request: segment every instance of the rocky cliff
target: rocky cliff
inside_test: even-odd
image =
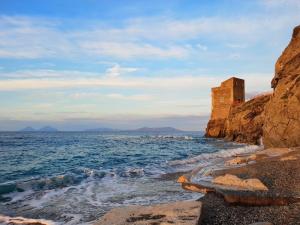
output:
[[[263,142],[266,147],[287,147],[300,146],[300,25],[294,29],[291,41],[278,60],[275,66],[275,75],[272,81],[272,86],[274,89],[274,94],[266,106],[265,113],[265,120],[263,128]]]
[[[258,144],[261,137],[263,137],[263,143],[267,148],[272,147],[291,147],[300,146],[300,26],[297,26],[293,32],[292,38],[289,44],[277,61],[275,67],[275,75],[271,83],[271,85],[274,90],[273,95],[262,96],[249,101],[237,106],[232,106],[228,118],[216,121],[214,120],[209,121],[206,131],[206,136],[224,138],[228,140],[253,144]]]
[[[206,131],[206,137],[224,138],[229,141],[233,141],[252,144],[260,144],[260,140],[262,136],[263,131],[262,129],[264,121],[264,111],[266,103],[270,100],[270,95],[263,95],[257,97],[237,106],[233,106],[231,107],[229,115],[227,119],[211,120],[208,123]]]
[[[222,138],[226,136],[225,128],[226,120],[227,119],[218,119],[212,120],[212,119],[208,122],[206,130],[205,137]]]
[[[270,100],[271,95],[264,95],[257,97],[231,109],[230,113],[225,125],[225,140],[240,142],[252,144],[260,144],[260,140],[263,134],[262,128],[264,124],[264,111],[266,103]]]

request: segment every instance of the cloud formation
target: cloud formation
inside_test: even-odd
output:
[[[112,78],[117,77],[123,74],[130,73],[138,71],[138,68],[128,67],[122,67],[118,64],[114,64],[113,66],[107,69],[105,74],[107,77],[111,77]]]
[[[3,106],[0,110],[0,118],[48,121],[75,119],[100,121],[107,120],[121,122],[132,117],[147,116],[147,118],[177,115],[177,116],[208,115],[210,110],[210,88],[233,75],[246,79],[246,92],[252,94],[270,90],[270,85],[275,61],[288,42],[292,28],[300,22],[300,5],[298,0],[259,0],[257,1],[235,1],[235,6],[229,6],[222,3],[212,6],[209,0],[202,4],[195,4],[200,8],[188,9],[182,6],[178,11],[178,1],[170,3],[171,9],[146,14],[147,9],[139,14],[130,14],[125,9],[121,17],[116,16],[110,17],[116,10],[107,4],[107,14],[94,17],[89,15],[81,16],[66,15],[63,8],[61,16],[34,12],[17,14],[22,10],[16,8],[16,14],[0,15],[0,100]],[[184,119],[175,116],[172,121],[182,121],[181,127],[185,125]],[[189,119],[185,118],[191,128],[197,119]],[[200,11],[206,7],[219,9],[214,11]],[[160,124],[166,124],[164,119],[159,119]],[[143,118],[140,120],[146,123],[147,119]]]
[[[182,43],[183,41],[205,39],[209,36],[210,40],[221,41],[242,41],[251,43],[267,39],[269,32],[278,33],[290,26],[293,21],[299,21],[300,15],[297,10],[290,10],[289,15],[272,13],[256,15],[253,19],[251,15],[238,18],[227,18],[215,16],[207,17],[198,17],[187,19],[176,19],[162,16],[158,17],[126,19],[118,29],[112,25],[94,22],[92,26],[82,25],[77,28],[60,28],[64,21],[56,19],[18,16],[0,16],[0,58],[30,59],[62,57],[65,58],[79,57],[84,55],[92,57],[109,57],[121,59],[144,58],[160,59],[169,58],[186,58],[201,50],[207,51],[207,46],[198,43],[189,45],[189,47]],[[269,1],[265,0],[264,3],[269,6],[288,5],[298,6],[297,1],[284,0]],[[232,47],[236,44],[230,44]]]

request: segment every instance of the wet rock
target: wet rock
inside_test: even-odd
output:
[[[189,180],[185,175],[183,175],[181,176],[177,179],[178,184],[179,183],[185,183],[189,182]]]
[[[129,224],[142,225],[146,225],[153,224],[151,225],[168,224],[196,225],[198,222],[201,213],[202,203],[198,201],[184,201],[180,202],[176,202],[172,203],[155,205],[151,206],[132,206],[121,208],[117,208],[112,210],[103,216],[100,221],[96,222],[95,225],[112,225],[110,224],[119,225],[125,225]]]
[[[225,165],[229,166],[243,164],[243,163],[247,163],[248,162],[248,158],[246,157],[236,157],[232,159],[225,162]]]
[[[31,219],[20,217],[14,217],[4,216],[0,215],[0,224],[18,225],[55,225],[51,221],[35,219]]]

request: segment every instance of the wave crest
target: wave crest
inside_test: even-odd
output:
[[[172,166],[181,165],[191,164],[195,164],[201,162],[206,162],[206,161],[214,159],[227,158],[240,154],[252,153],[258,150],[262,149],[262,146],[252,145],[242,147],[233,149],[225,150],[223,150],[211,153],[204,153],[200,155],[190,158],[183,160],[178,160],[170,161],[168,164]]]

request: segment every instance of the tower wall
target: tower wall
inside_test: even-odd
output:
[[[245,93],[244,80],[237,78],[233,77],[229,79],[221,83],[222,84],[218,87],[212,88],[212,105],[211,120],[221,119],[225,119],[228,117],[230,109],[232,105],[236,105],[245,102]]]

